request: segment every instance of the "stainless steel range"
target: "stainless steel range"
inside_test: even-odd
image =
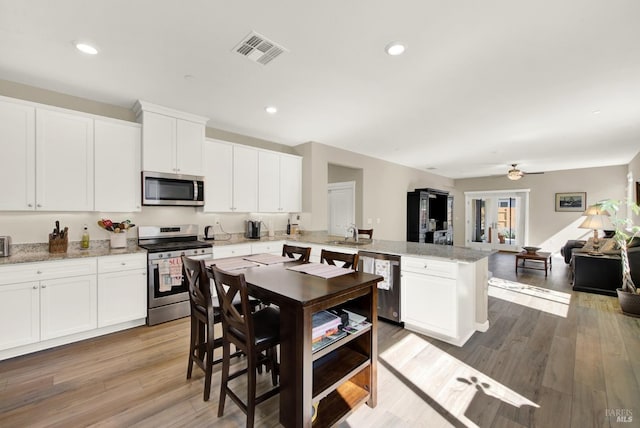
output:
[[[176,226],[139,226],[138,231],[139,238],[138,245],[148,251],[148,308],[147,325],[153,325],[191,315],[190,308],[187,281],[183,274],[181,255],[186,255],[195,258],[211,258],[213,254],[212,244],[198,240],[198,225],[178,225]]]

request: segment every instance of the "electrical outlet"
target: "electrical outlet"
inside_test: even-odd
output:
[[[381,223],[381,219],[379,218],[376,219],[377,224],[380,224]]]
[[[367,224],[369,225],[373,225],[371,224],[373,223],[371,218],[368,218],[367,220]]]

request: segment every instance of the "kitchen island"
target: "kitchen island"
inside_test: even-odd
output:
[[[461,347],[475,331],[485,332],[489,327],[488,314],[488,257],[493,252],[460,247],[398,241],[364,239],[356,242],[322,232],[306,232],[302,235],[291,236],[283,235],[255,240],[238,239],[226,241],[214,241],[214,259],[217,255],[229,257],[261,252],[280,253],[283,243],[312,247],[311,261],[319,262],[321,249],[352,253],[364,250],[371,252],[401,256],[401,300],[400,319],[406,328]]]

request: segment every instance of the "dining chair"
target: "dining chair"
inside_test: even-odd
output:
[[[278,376],[279,368],[277,360],[277,347],[280,343],[279,310],[271,306],[252,312],[245,278],[243,273],[236,274],[223,271],[214,266],[206,274],[214,280],[216,290],[220,304],[220,312],[222,320],[222,336],[223,348],[222,375],[218,413],[218,418],[223,415],[227,394],[247,416],[246,427],[253,427],[254,423],[256,405],[279,393]],[[270,369],[273,388],[256,397],[256,373],[259,366],[264,363]],[[247,367],[230,374],[230,347],[232,343],[246,355]],[[229,381],[246,373],[247,377],[247,399],[245,403],[229,386]],[[233,304],[236,296],[240,296],[240,306]]]
[[[359,254],[351,254],[343,253],[322,249],[321,254],[321,263],[328,263],[326,264],[337,266],[335,262],[337,261],[343,263],[341,267],[357,270],[358,266]]]
[[[374,229],[358,229],[357,231],[358,235],[367,235],[368,237],[368,239],[372,239]]]
[[[311,251],[311,247],[303,247],[295,246],[284,244],[283,246],[282,255],[283,257],[287,256],[288,257],[307,264],[310,260]],[[296,255],[300,256],[296,259]]]

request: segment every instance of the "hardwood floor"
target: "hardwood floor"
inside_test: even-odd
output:
[[[564,317],[495,297],[489,299],[490,330],[475,334],[466,345],[460,348],[421,336],[384,322],[379,324],[378,406],[373,410],[363,405],[342,423],[342,427],[446,427],[450,426],[511,427],[597,427],[640,426],[640,320],[622,315],[616,298],[571,291],[566,264],[558,257],[554,258],[552,270],[546,279],[543,271],[524,270],[515,275],[513,254],[496,254],[490,258],[490,269],[496,277],[571,294],[571,300]],[[186,319],[151,327],[142,327],[0,362],[0,427],[79,426],[149,427],[200,426],[231,427],[245,426],[245,415],[228,399],[223,418],[216,417],[219,390],[219,367],[215,368],[210,402],[202,401],[203,375],[197,368],[191,381],[186,380],[189,324]],[[278,427],[278,400],[276,396],[257,407],[256,427]],[[615,410],[633,418],[633,423],[616,422]],[[270,387],[270,375],[259,375],[260,387]],[[242,390],[245,376],[236,381],[236,389]]]

